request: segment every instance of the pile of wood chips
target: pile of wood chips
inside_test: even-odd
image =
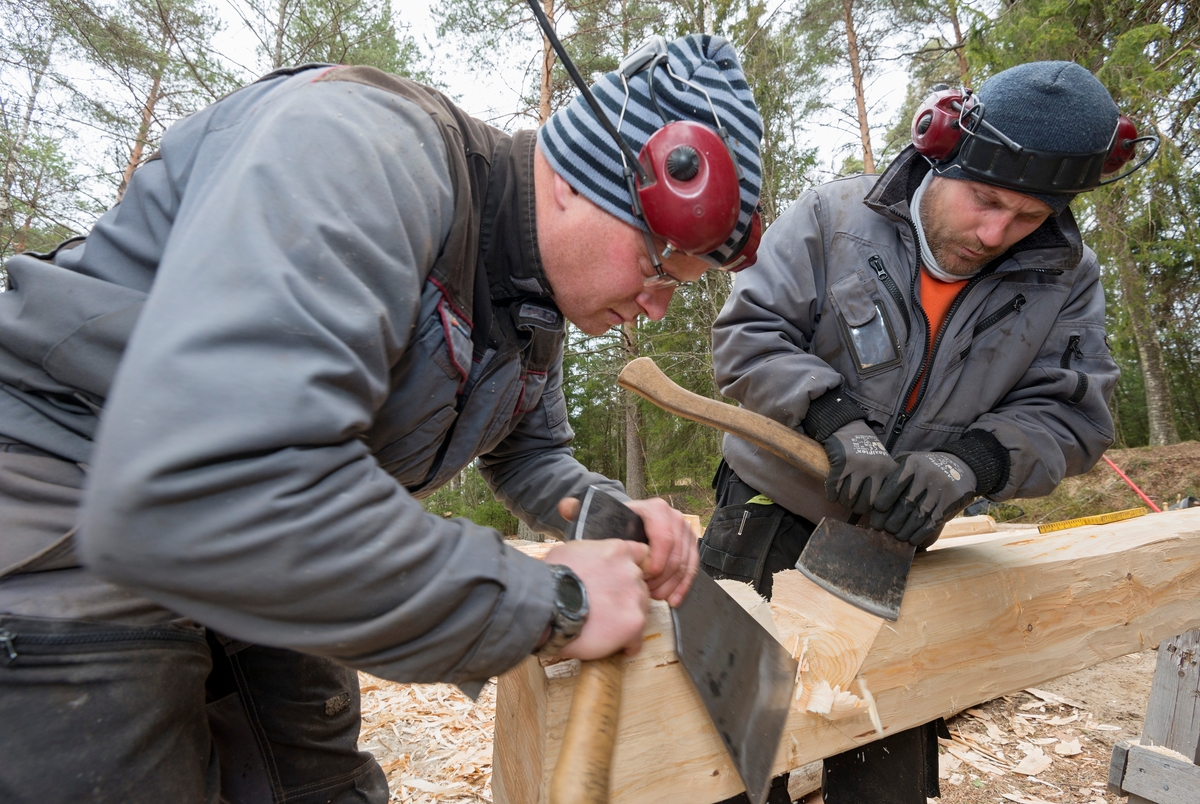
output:
[[[392,804],[462,804],[492,801],[491,783],[496,687],[494,679],[486,685],[477,701],[472,701],[455,686],[448,684],[411,685],[394,683],[359,673],[362,695],[362,727],[358,747],[374,754],[387,776]],[[509,539],[508,544],[539,559],[557,542],[541,543]]]
[[[1084,703],[1040,689],[1025,689],[1025,695],[1006,696],[977,708],[969,709],[949,721],[950,740],[940,738],[939,773],[944,801],[1004,801],[1019,804],[1059,804],[1063,802],[1107,804],[1115,798],[1105,790],[1104,778],[1112,735],[1123,728],[1096,721]],[[955,788],[961,787],[974,791],[964,796]]]
[[[491,801],[492,752],[496,687],[493,681],[485,687],[478,701],[472,701],[454,685],[442,684],[414,685],[393,683],[360,673],[363,722],[359,746],[375,755],[387,777],[391,793],[390,802],[408,804],[462,804]]]

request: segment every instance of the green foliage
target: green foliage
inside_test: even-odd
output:
[[[373,66],[385,71],[434,84],[434,76],[423,63],[424,57],[412,36],[397,31],[391,0],[241,0],[236,8],[258,39],[258,50],[266,69],[314,62]]]
[[[24,251],[46,251],[73,234],[70,224],[77,204],[83,203],[78,178],[72,171],[72,166],[56,140],[36,132],[26,134],[24,143],[17,145],[4,132],[0,134],[0,150],[12,155],[11,171],[0,206],[0,258]]]
[[[426,512],[443,517],[465,517],[480,525],[497,529],[506,536],[515,536],[520,522],[505,509],[502,503],[495,499],[476,467],[472,464],[462,471],[456,479],[422,501]]]

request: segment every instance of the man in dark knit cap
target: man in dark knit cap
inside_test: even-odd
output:
[[[1096,255],[1084,245],[1068,204],[1076,194],[1096,187],[1117,137],[1118,110],[1105,88],[1085,69],[1071,62],[1041,62],[1014,67],[988,79],[974,96],[938,95],[941,107],[920,110],[914,123],[914,140],[882,174],[844,178],[808,191],[765,232],[756,269],[740,276],[713,330],[715,378],[724,394],[823,443],[832,468],[823,484],[742,439],[727,435],[715,483],[719,506],[701,544],[701,568],[715,576],[745,579],[769,597],[772,573],[793,567],[816,524],[825,517],[868,524],[925,548],[936,539],[944,523],[980,495],[996,501],[1047,495],[1066,477],[1090,470],[1114,439],[1107,403],[1119,375],[1105,341],[1104,298]],[[826,760],[822,787],[826,804],[921,804],[938,793],[936,727],[929,723]],[[781,780],[770,801],[788,801]],[[926,142],[947,134],[948,148]],[[954,118],[937,129],[936,113]]]
[[[6,262],[11,289],[0,295],[0,742],[0,799],[17,802],[377,802],[389,799],[383,771],[356,743],[359,727],[357,668],[397,682],[455,682],[471,693],[534,651],[586,659],[638,650],[650,597],[679,603],[697,568],[695,538],[682,516],[661,500],[628,502],[644,519],[650,546],[614,540],[560,545],[538,562],[509,547],[494,529],[426,513],[419,502],[474,462],[506,508],[535,530],[561,538],[572,498],[594,483],[624,498],[621,484],[588,471],[572,457],[561,367],[566,320],[592,335],[642,316],[662,318],[675,285],[717,268],[752,263],[762,125],[732,46],[718,37],[694,36],[652,45],[653,68],[604,75],[596,92],[634,154],[667,122],[683,120],[729,133],[719,153],[732,180],[723,220],[704,249],[690,248],[633,213],[623,157],[585,103],[571,103],[541,130],[507,134],[471,118],[434,90],[367,68],[307,67],[279,71],[172,126],[156,155],[135,173],[123,198],[89,233],[46,255],[19,255]]]

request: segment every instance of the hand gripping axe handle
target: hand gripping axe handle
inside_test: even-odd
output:
[[[830,593],[873,616],[892,621],[897,620],[916,546],[880,531],[825,518],[817,525],[796,566],[804,575]],[[689,392],[675,384],[648,357],[632,360],[621,372],[617,381],[620,386],[640,395],[659,407],[677,415],[733,434],[774,454],[817,479],[824,480],[831,469],[824,448],[817,442],[767,417]]]

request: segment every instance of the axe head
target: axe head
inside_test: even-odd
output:
[[[869,613],[889,621],[897,620],[916,546],[884,532],[825,518],[817,526],[795,566],[810,580],[841,599]]]
[[[687,596],[672,614],[680,663],[689,676],[747,790],[751,804],[764,804],[769,793],[772,767],[783,733],[797,674],[797,660],[713,579],[701,571],[695,578]],[[581,497],[581,511],[567,532],[567,540],[616,538],[647,542],[641,519],[631,509],[599,487],[591,485]]]

